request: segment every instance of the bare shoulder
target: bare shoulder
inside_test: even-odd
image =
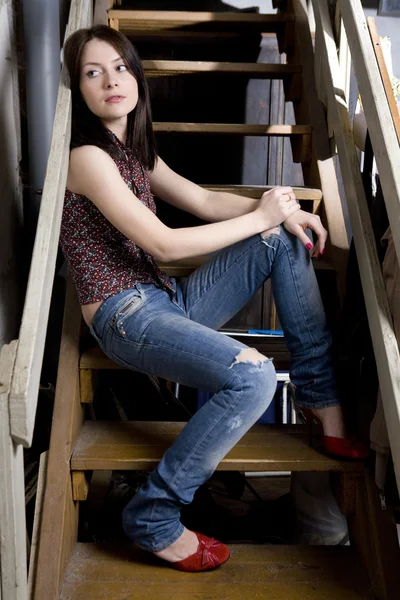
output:
[[[96,146],[92,145],[84,145],[71,150],[70,155],[67,183],[68,189],[76,193],[84,193],[83,189],[88,178],[93,179],[94,177],[114,176],[119,173],[117,168],[114,162],[107,152]]]

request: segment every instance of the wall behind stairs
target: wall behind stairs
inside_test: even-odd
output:
[[[0,0],[0,347],[12,339],[17,337],[20,319],[22,288],[21,267],[20,262],[22,239],[22,193],[19,174],[20,146],[20,129],[19,102],[15,37],[15,31],[13,19],[13,4],[11,0]]]

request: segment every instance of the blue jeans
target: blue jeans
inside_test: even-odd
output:
[[[151,551],[161,551],[179,538],[183,531],[179,509],[192,501],[195,491],[210,477],[221,460],[268,408],[276,388],[276,377],[271,359],[236,361],[238,356],[247,346],[217,331],[248,302],[259,287],[271,276],[273,292],[278,314],[291,356],[291,380],[296,387],[297,405],[305,407],[320,408],[339,404],[331,352],[331,336],[328,330],[318,287],[309,254],[297,239],[280,226],[266,236],[256,235],[216,253],[212,259],[187,277],[177,282],[171,279],[175,290],[174,294],[154,284],[140,284],[105,300],[96,313],[90,331],[106,354],[114,361],[133,370],[151,374],[189,386],[214,392],[213,396],[190,420],[144,484],[122,512],[125,532],[138,546]]]

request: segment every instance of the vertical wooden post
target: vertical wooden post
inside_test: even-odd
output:
[[[11,435],[9,405],[9,396],[17,346],[17,340],[8,345],[3,346],[0,355],[0,495],[0,554],[1,576],[1,597],[5,600],[27,600],[26,532],[24,477],[23,446],[14,443]]]

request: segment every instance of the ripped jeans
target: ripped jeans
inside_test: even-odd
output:
[[[191,502],[197,488],[210,477],[221,460],[268,408],[276,388],[276,377],[272,361],[256,354],[250,358],[240,354],[247,346],[217,331],[248,302],[259,287],[271,276],[274,298],[291,357],[291,379],[295,387],[298,406],[320,408],[339,404],[331,353],[331,339],[309,253],[296,238],[280,227],[263,236],[256,235],[222,250],[188,277],[176,282],[171,278],[175,294],[154,284],[140,284],[105,300],[96,313],[90,330],[106,354],[117,363],[137,371],[148,373],[192,387],[210,391],[215,394],[190,420],[149,477],[123,511],[123,526],[130,539],[146,550],[161,551],[178,539],[183,531],[179,508]]]

